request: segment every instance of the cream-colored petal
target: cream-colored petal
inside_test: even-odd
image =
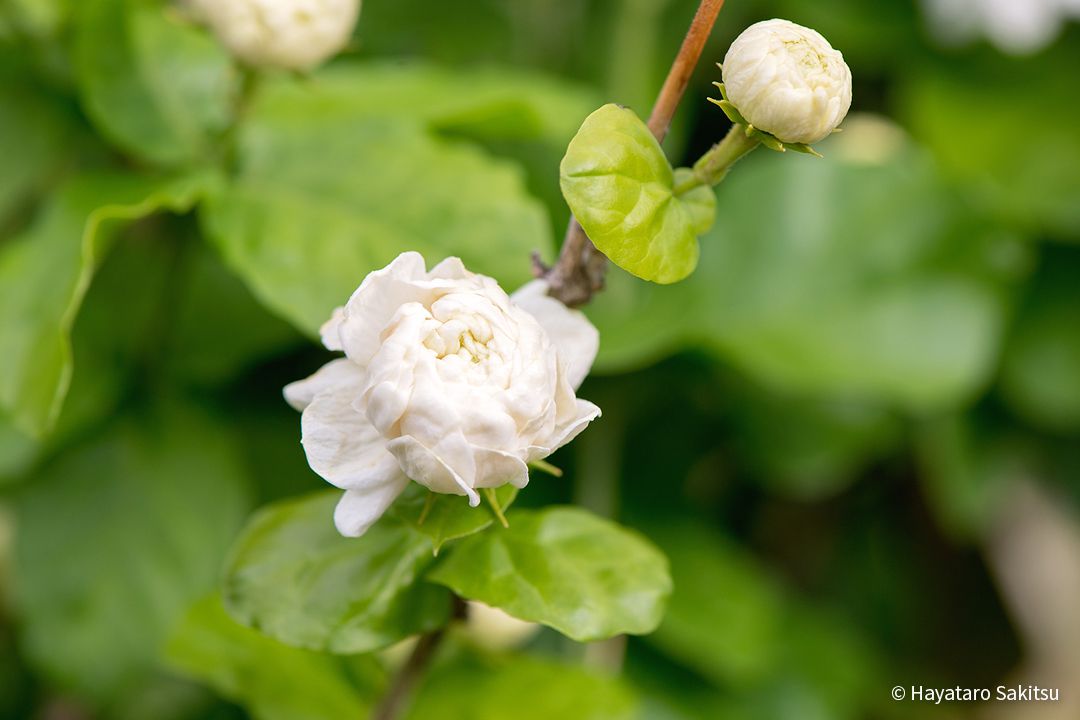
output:
[[[345,492],[335,508],[334,521],[339,533],[348,537],[358,537],[365,533],[385,512],[410,482],[402,473],[387,477],[384,482],[359,489],[350,489]]]
[[[476,467],[476,487],[500,487],[506,484],[510,484],[521,489],[528,484],[529,478],[528,466],[522,459],[511,453],[495,449],[481,448],[475,448],[474,452]]]
[[[453,279],[458,280],[471,278],[475,275],[467,270],[460,258],[452,256],[445,259],[439,263],[430,271],[429,276],[434,279]]]
[[[584,430],[589,423],[601,415],[601,409],[587,400],[576,399],[573,412],[560,423],[550,437],[546,439],[543,443],[531,446],[528,450],[527,461],[532,462],[546,457],[571,441]]]
[[[286,400],[294,409],[302,411],[310,405],[316,395],[328,389],[345,385],[360,385],[364,377],[363,370],[354,363],[345,358],[339,358],[326,364],[315,373],[307,378],[291,383],[284,388],[283,393]]]
[[[521,287],[510,296],[513,303],[531,314],[541,325],[556,348],[571,386],[576,390],[586,377],[597,355],[599,344],[599,333],[582,312],[566,307],[562,302],[548,295],[548,284],[542,280],[534,280]]]
[[[344,385],[325,390],[317,395],[304,411],[301,418],[302,442],[309,464],[313,470],[330,483],[343,489],[361,490],[386,483],[401,476],[401,469],[392,454],[387,451],[385,439],[381,437],[362,412],[358,412],[353,406],[359,390],[354,385]]]
[[[415,284],[427,278],[423,257],[417,252],[406,252],[401,254],[385,267],[368,274],[346,304],[339,332],[342,346],[347,355],[360,365],[366,365],[379,346],[381,333],[402,304],[419,300],[424,293]]]
[[[343,351],[344,349],[341,339],[340,330],[345,317],[344,306],[334,308],[331,318],[324,323],[320,328],[320,335],[322,343],[328,350],[335,351]]]
[[[471,506],[479,505],[479,495],[467,482],[435,453],[410,436],[403,436],[392,440],[387,445],[387,449],[396,457],[401,469],[410,477],[434,491],[446,494],[467,495]]]

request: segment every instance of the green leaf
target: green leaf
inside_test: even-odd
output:
[[[517,618],[549,625],[576,641],[591,641],[624,633],[642,634],[651,632],[659,624],[671,586],[666,559],[655,547],[639,534],[574,507],[554,507],[541,511],[511,513],[509,529],[497,527],[464,540],[427,575],[432,581],[444,584],[463,597],[498,607]]]
[[[103,134],[122,148],[156,164],[167,165],[190,165],[210,157],[216,140],[230,120],[230,100],[234,77],[227,53],[206,32],[185,24],[165,11],[167,4],[157,0],[81,0],[76,4],[77,16],[74,54],[77,83],[88,115]]]
[[[721,202],[728,237],[739,237],[738,242],[709,242],[707,312],[701,319],[717,348],[738,365],[772,385],[802,391],[862,395],[920,409],[959,402],[977,393],[990,377],[1000,343],[1005,308],[1003,283],[978,267],[994,240],[989,233],[962,226],[928,160],[913,149],[885,165],[863,165],[825,160],[782,162],[791,158],[765,156],[734,174]],[[763,214],[759,208],[762,197],[770,197],[779,210]],[[968,255],[958,267],[940,248]]]
[[[1014,437],[988,427],[975,416],[950,415],[926,421],[917,426],[914,436],[916,453],[920,468],[919,479],[929,506],[936,516],[939,526],[956,539],[968,542],[979,541],[1001,516],[1003,503],[1019,478],[1027,477],[1045,470],[1034,471],[1034,467],[1052,464],[1033,460],[1031,449]]]
[[[407,118],[437,130],[499,140],[543,140],[565,146],[576,130],[580,119],[595,107],[594,94],[585,88],[533,72],[495,68],[443,68],[412,60],[391,62],[337,63],[317,71],[311,79],[279,78],[268,83],[259,94],[257,112],[303,126],[314,112],[322,119],[337,118],[353,121],[360,117]]]
[[[183,350],[169,356],[171,370],[184,379],[201,384],[219,384],[233,379],[260,361],[304,344],[305,340],[291,325],[271,314],[257,301],[239,278],[225,267],[217,253],[200,243],[187,261],[184,286],[175,305],[175,322],[172,332],[172,346]]]
[[[66,23],[70,13],[69,0],[1,0],[0,5],[0,25],[7,21],[20,32],[37,38],[52,38]]]
[[[772,669],[782,651],[785,639],[783,633],[784,594],[778,584],[763,574],[759,566],[729,541],[704,527],[689,521],[658,526],[653,534],[670,558],[674,588],[664,620],[648,641],[719,684],[743,685],[759,679]]]
[[[179,212],[189,209],[201,193],[207,177],[198,175],[177,179],[155,179],[121,174],[88,174],[75,177],[56,192],[30,229],[0,248],[0,408],[10,413],[17,426],[36,436],[48,430],[56,420],[68,388],[72,371],[70,332],[93,274],[120,223],[134,221],[163,209]]]
[[[1002,392],[1012,408],[1025,419],[1039,426],[1055,431],[1068,433],[1080,427],[1080,293],[1076,281],[1080,268],[1080,262],[1070,255],[1049,254],[1044,263],[1044,269],[1037,278],[1014,323],[1014,329],[1006,348],[1001,380]]]
[[[635,696],[630,689],[616,678],[605,676],[574,666],[519,655],[502,658],[459,658],[452,664],[435,671],[425,683],[407,717],[411,720],[503,720],[511,715],[516,720],[631,720],[637,717]]]
[[[433,553],[437,555],[444,544],[479,532],[491,526],[497,520],[491,508],[486,502],[477,507],[471,507],[466,497],[434,493],[416,483],[411,483],[404,493],[394,502],[389,513],[407,523],[431,540]],[[504,511],[513,503],[518,491],[517,487],[508,484],[494,490],[500,506]]]
[[[0,488],[6,483],[18,478],[29,468],[36,457],[38,450],[38,444],[31,438],[16,428],[7,417],[0,415]]]
[[[904,73],[898,110],[915,136],[932,150],[939,164],[950,178],[960,181],[986,214],[999,219],[999,223],[1032,233],[1047,234],[1065,240],[1080,241],[1080,172],[1080,134],[1070,130],[1075,127],[1075,69],[1080,63],[1078,43],[1065,41],[1035,56],[1022,58],[1006,56],[990,51],[915,63]]]
[[[726,389],[735,408],[733,439],[742,461],[771,491],[804,501],[821,499],[834,495],[854,481],[869,463],[894,451],[901,437],[901,423],[895,415],[878,406],[838,398],[828,399],[809,398],[771,392],[754,386],[741,377]]]
[[[561,188],[570,208],[594,244],[617,265],[641,278],[664,284],[673,283],[688,276],[696,268],[699,252],[697,236],[712,224],[711,193],[697,193],[690,199],[674,196],[674,172],[659,144],[645,125],[631,110],[609,103],[591,114],[570,143],[560,168]]]
[[[343,538],[334,527],[333,509],[341,493],[330,490],[268,506],[254,516],[234,547],[223,578],[223,597],[230,614],[237,620],[289,645],[346,654],[371,651],[394,643],[410,635],[438,628],[449,620],[450,598],[446,590],[419,580],[420,574],[432,560],[431,545],[427,538],[395,518],[386,516],[359,538]]]
[[[347,672],[346,659],[282,644],[236,622],[228,616],[218,595],[212,595],[196,603],[171,635],[166,651],[169,664],[182,673],[205,682],[224,696],[242,704],[259,720],[337,720],[367,717],[371,710],[370,701],[375,691],[374,687],[358,687],[352,680],[353,673]],[[381,673],[373,657],[353,658],[353,664],[361,667],[372,686]]]
[[[18,496],[14,573],[15,604],[25,623],[21,627],[26,655],[64,689],[102,702],[142,679],[156,666],[160,643],[187,606],[213,587],[222,559],[248,508],[245,482],[227,431],[204,414],[176,406],[150,414],[125,418],[103,434],[52,463]]]
[[[344,303],[369,271],[381,268],[405,249],[421,251],[430,265],[450,255],[460,256],[471,270],[492,276],[511,289],[529,279],[528,252],[549,245],[549,226],[542,207],[525,192],[520,171],[471,147],[436,140],[414,123],[401,119],[318,115],[318,104],[312,103],[304,123],[295,122],[296,108],[287,119],[262,114],[253,120],[240,140],[240,176],[211,197],[202,216],[206,229],[233,268],[267,306],[313,336],[335,307]]]
[[[874,162],[850,159],[844,144],[861,141],[854,131],[826,140],[826,159],[788,158],[767,153],[737,167],[725,181],[716,209],[725,222],[705,236],[700,267],[691,279],[672,288],[655,288],[611,275],[611,298],[602,293],[588,313],[600,330],[601,346],[597,367],[602,373],[632,368],[687,346],[706,347],[762,384],[791,393],[839,396],[922,411],[962,403],[986,386],[996,363],[1011,286],[1027,271],[1028,253],[1019,242],[971,219],[960,200],[944,186],[929,158],[916,147],[902,143],[893,155]]]
[[[6,230],[12,214],[35,193],[45,188],[46,184],[62,167],[69,149],[66,142],[71,134],[70,123],[58,103],[45,95],[39,90],[0,76],[0,156],[5,160],[0,166],[0,234]]]
[[[709,231],[715,220],[716,194],[710,186],[698,186],[680,195],[679,199],[686,211],[693,232],[700,235]],[[689,180],[694,173],[690,168],[679,168],[674,171],[673,182],[676,187]]]
[[[705,302],[704,290],[694,277],[672,286],[659,286],[640,282],[638,278],[616,268],[610,268],[605,279],[604,291],[596,295],[583,310],[600,332],[600,349],[592,370],[593,374],[608,374],[638,370],[688,346],[702,343],[702,329],[696,321]]]
[[[675,522],[656,522],[654,535],[671,559],[675,589],[663,624],[647,641],[724,690],[722,705],[712,706],[708,695],[699,692],[690,708],[701,702],[708,703],[692,717],[771,718],[781,717],[852,718],[866,717],[883,681],[877,674],[877,655],[863,642],[849,617],[806,603],[771,576],[767,567],[745,550],[705,525],[680,518]]]

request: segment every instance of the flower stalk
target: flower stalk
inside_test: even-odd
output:
[[[737,124],[733,124],[725,137],[697,160],[693,166],[692,173],[687,179],[675,186],[674,193],[677,197],[703,185],[714,186],[721,182],[736,162],[761,144],[760,139],[753,134],[746,132],[746,128]]]
[[[603,288],[607,259],[593,244],[575,218],[571,217],[559,257],[553,266],[547,267],[535,252],[533,256],[534,275],[545,279],[549,286],[549,295],[561,301],[569,307],[579,307],[588,303],[595,294]],[[659,143],[664,140],[675,112],[683,96],[719,13],[725,0],[702,0],[667,76],[646,123]]]

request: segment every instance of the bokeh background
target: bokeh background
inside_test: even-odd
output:
[[[702,242],[702,263],[690,280],[672,287],[649,286],[612,268],[608,288],[588,310],[603,338],[597,367],[580,394],[603,407],[604,418],[553,459],[565,477],[536,476],[518,503],[576,502],[642,530],[670,555],[676,589],[665,621],[655,635],[582,648],[546,632],[529,640],[523,652],[582,665],[606,678],[604,701],[581,702],[575,673],[542,675],[494,688],[479,666],[463,682],[433,682],[413,715],[423,718],[636,717],[661,719],[1077,718],[1080,714],[1080,135],[1078,3],[1067,0],[728,0],[665,146],[674,161],[688,163],[724,134],[728,120],[706,100],[727,44],[750,22],[777,16],[815,27],[844,53],[855,78],[853,111],[841,133],[820,146],[824,160],[759,151],[739,164],[718,190],[718,222]],[[324,486],[303,462],[297,415],[282,402],[280,388],[326,361],[309,330],[327,312],[306,291],[329,283],[343,300],[365,273],[424,239],[426,229],[494,215],[524,223],[519,232],[463,228],[439,242],[512,287],[528,278],[530,247],[551,258],[568,216],[558,191],[558,163],[568,140],[590,110],[612,100],[646,115],[697,3],[684,0],[366,0],[352,48],[314,77],[261,88],[308,164],[266,160],[275,187],[247,186],[244,213],[184,204],[123,224],[87,263],[97,270],[78,315],[60,310],[59,336],[71,328],[74,372],[55,430],[35,438],[15,410],[48,351],[26,342],[24,329],[56,309],[55,285],[70,282],[69,251],[33,264],[27,246],[80,247],[98,188],[87,169],[147,172],[186,164],[185,147],[138,118],[147,97],[169,109],[209,64],[193,44],[170,43],[163,26],[184,21],[152,0],[130,0],[141,18],[120,32],[75,0],[0,0],[0,716],[14,718],[322,718],[314,700],[308,715],[251,700],[274,683],[250,668],[290,659],[203,641],[181,624],[187,607],[211,591],[230,541],[254,507]],[[995,687],[1003,683],[1061,688],[1058,704],[921,705],[890,700],[892,686]],[[388,218],[357,227],[302,204],[313,196],[362,207],[393,206]],[[422,192],[386,199],[378,189],[385,169],[411,152]],[[320,128],[356,114],[383,123],[356,130],[368,155]],[[94,40],[128,47],[130,61],[93,69]],[[261,134],[252,132],[245,162],[256,165]],[[366,681],[339,661],[358,694]],[[139,65],[141,90],[127,76]]]

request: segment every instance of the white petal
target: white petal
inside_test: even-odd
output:
[[[392,452],[407,475],[435,492],[468,496],[470,505],[474,507],[479,504],[479,496],[469,484],[437,455],[411,436],[403,436],[390,441],[387,445],[388,450]]]
[[[303,445],[309,464],[313,470],[330,483],[343,489],[361,490],[385,484],[402,476],[400,467],[392,454],[387,451],[385,441],[367,419],[365,414],[354,409],[353,404],[360,392],[356,385],[348,384],[331,388],[317,394],[304,411],[301,420]]]
[[[343,349],[350,358],[364,366],[380,345],[380,333],[401,305],[417,299],[418,291],[415,283],[427,278],[423,257],[417,252],[404,252],[384,268],[369,273],[347,303],[339,333]]]
[[[511,453],[493,449],[481,448],[475,448],[474,452],[477,469],[476,474],[476,487],[499,487],[506,484],[511,484],[519,488],[525,487],[530,479],[527,465],[522,459]]]
[[[573,413],[563,419],[552,434],[543,444],[531,446],[528,450],[527,458],[529,462],[545,458],[561,447],[573,440],[593,420],[601,415],[600,408],[587,400],[576,399]]]
[[[384,513],[409,483],[409,479],[400,473],[395,477],[391,477],[383,483],[356,490],[350,489],[345,492],[335,508],[334,521],[339,533],[348,537],[358,537],[368,530]]]
[[[457,257],[452,256],[445,259],[432,268],[429,274],[430,278],[445,279],[464,279],[471,278],[475,275],[466,269],[462,261]]]
[[[320,334],[322,343],[328,350],[335,351],[343,351],[344,349],[341,339],[340,328],[345,316],[344,306],[335,308],[330,319],[325,322],[320,328]]]
[[[597,355],[599,344],[599,333],[582,312],[565,307],[563,303],[547,294],[548,286],[544,280],[533,280],[520,288],[510,297],[514,304],[532,314],[543,328],[557,349],[561,361],[564,365],[568,381],[575,390],[579,387],[587,375]]]
[[[284,388],[283,393],[286,400],[294,409],[302,411],[309,406],[317,394],[328,389],[350,384],[359,385],[363,379],[363,370],[354,363],[345,358],[339,358],[326,364],[315,373],[307,378],[291,383]]]

